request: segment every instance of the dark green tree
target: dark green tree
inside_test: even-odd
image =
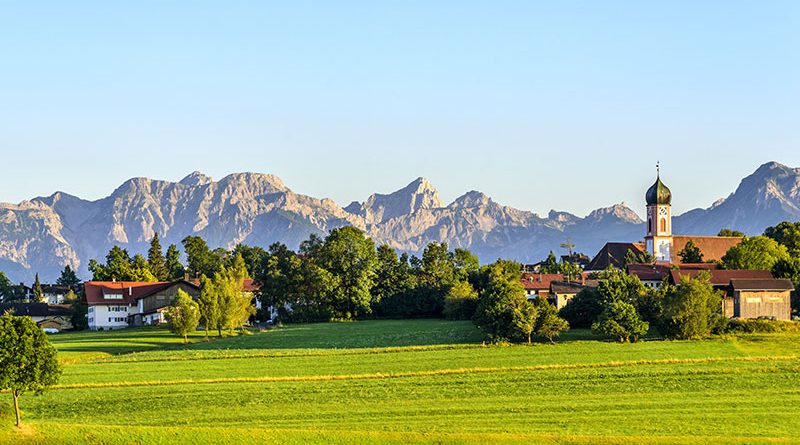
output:
[[[73,328],[73,330],[78,331],[84,330],[88,328],[87,315],[88,309],[87,305],[83,303],[82,299],[72,290],[70,289],[64,297],[64,303],[70,305],[72,312],[71,321]]]
[[[739,231],[733,230],[726,228],[722,228],[719,232],[717,236],[724,237],[744,237],[745,235],[744,233]]]
[[[556,257],[553,251],[551,250],[545,261],[541,263],[540,273],[549,274],[555,274],[560,273],[560,268]]]
[[[486,286],[481,293],[473,320],[477,326],[487,334],[494,341],[530,341],[535,325],[537,313],[536,308],[527,300],[521,281],[517,279],[510,279],[504,265],[495,263],[486,269],[487,276],[485,280]]]
[[[203,275],[212,276],[219,271],[222,264],[222,259],[217,253],[210,250],[205,240],[198,236],[188,236],[182,240],[187,259],[187,265],[186,269],[191,277],[198,278]]]
[[[266,250],[261,247],[255,246],[250,246],[243,244],[237,244],[231,252],[226,261],[226,266],[231,267],[237,256],[237,255],[241,255],[245,263],[248,273],[251,277],[255,276],[257,270],[261,265],[267,253]]]
[[[169,275],[168,280],[178,280],[184,278],[184,267],[181,261],[179,248],[175,244],[171,244],[168,248],[166,254],[166,265]]]
[[[407,292],[411,286],[411,275],[407,260],[401,261],[395,250],[386,244],[383,244],[377,247],[377,262],[375,280],[374,286],[372,290],[373,304],[379,306],[381,301],[388,298],[395,298]]]
[[[700,249],[696,246],[692,240],[689,240],[681,251],[678,252],[678,255],[681,259],[682,263],[703,263],[703,255]]]
[[[375,282],[377,262],[377,255],[373,241],[365,236],[363,232],[357,228],[350,226],[346,226],[341,228],[333,229],[327,237],[317,255],[313,258],[317,265],[329,272],[335,279],[329,295],[330,302],[334,317],[348,319],[360,317],[371,313],[371,290]]]
[[[655,257],[651,253],[647,251],[635,252],[629,249],[626,253],[624,261],[624,266],[631,264],[651,264],[655,262]]]
[[[156,280],[161,281],[166,281],[170,279],[170,272],[167,267],[166,259],[164,256],[158,233],[155,233],[151,241],[149,250],[148,251],[147,261],[149,270]]]
[[[560,311],[559,315],[568,321],[569,325],[574,328],[589,328],[592,324],[599,316],[603,309],[600,303],[600,297],[596,289],[590,288],[584,288],[571,299],[566,304]]]
[[[81,284],[81,280],[77,276],[73,269],[67,264],[62,271],[59,278],[57,279],[56,284],[62,286],[68,286],[72,287]]]
[[[33,285],[32,290],[33,297],[35,302],[42,303],[46,302],[45,300],[43,291],[39,277],[38,272],[35,276],[35,280]]]
[[[800,256],[800,222],[792,222],[784,221],[774,227],[768,227],[765,231],[763,235],[774,240],[780,244],[786,247],[790,254],[795,257]]]
[[[56,351],[43,332],[30,317],[19,317],[4,313],[0,318],[0,390],[8,390],[12,396],[17,428],[21,426],[21,419],[19,405],[19,398],[26,392],[32,391],[38,393],[57,383],[61,373]]]

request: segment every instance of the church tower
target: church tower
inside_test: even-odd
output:
[[[657,262],[662,263],[669,263],[671,259],[673,242],[672,233],[671,208],[671,191],[660,181],[660,168],[657,166],[657,179],[654,185],[649,188],[646,193],[647,213],[647,231],[645,239],[646,243],[646,250],[654,256]]]

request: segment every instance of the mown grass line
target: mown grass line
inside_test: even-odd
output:
[[[247,442],[252,443],[291,444],[319,443],[332,444],[357,444],[364,443],[387,444],[420,444],[424,443],[453,444],[560,444],[566,445],[615,444],[623,445],[644,444],[660,445],[671,444],[772,444],[797,443],[797,438],[764,436],[723,437],[715,436],[650,435],[644,436],[606,435],[499,433],[466,433],[339,430],[331,429],[264,428],[218,427],[186,427],[111,425],[57,425],[42,423],[23,432],[0,430],[0,441],[19,444],[41,444],[63,441],[70,443],[101,443],[105,444],[140,443],[169,444],[196,443],[200,440],[222,444]],[[120,435],[120,428],[125,429],[125,434]]]
[[[645,365],[658,365],[703,364],[733,362],[776,362],[797,360],[798,356],[764,356],[760,357],[737,357],[715,358],[639,360],[627,361],[616,361],[599,363],[551,364],[524,366],[460,368],[422,371],[331,375],[288,376],[240,377],[203,379],[181,379],[158,381],[87,383],[55,385],[53,389],[67,390],[72,389],[114,388],[174,385],[218,384],[225,383],[256,383],[334,381],[339,380],[368,380],[419,377],[431,377],[470,374],[507,373],[600,368],[614,368]],[[724,373],[724,370],[716,369],[712,370],[699,370],[684,372],[690,374]],[[759,372],[776,372],[770,368],[762,368]],[[800,372],[800,365],[791,370]],[[730,370],[729,373],[737,373],[741,370]]]
[[[468,350],[490,348],[494,346],[481,344],[458,344],[454,345],[438,345],[371,348],[314,349],[306,350],[270,350],[255,352],[243,352],[249,350],[233,349],[199,350],[186,349],[182,351],[189,353],[183,356],[163,357],[138,357],[138,355],[152,354],[154,351],[144,351],[114,356],[92,358],[82,361],[76,361],[70,363],[96,363],[100,364],[113,363],[138,363],[188,361],[216,360],[262,358],[285,358],[371,355],[410,352],[422,352],[456,350]],[[230,355],[226,351],[238,351]],[[215,355],[207,355],[212,352]]]

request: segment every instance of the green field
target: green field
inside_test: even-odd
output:
[[[395,321],[295,325],[256,334],[205,341],[198,332],[187,347],[163,329],[151,328],[110,332],[59,334],[51,337],[65,366],[60,385],[41,396],[26,395],[22,401],[26,430],[15,431],[6,395],[0,403],[0,443],[91,443],[114,444],[143,443],[339,443],[517,443],[664,443],[800,443],[800,334],[747,335],[694,342],[650,341],[624,345],[597,340],[585,331],[573,331],[557,345],[487,346],[471,323],[436,320]]]

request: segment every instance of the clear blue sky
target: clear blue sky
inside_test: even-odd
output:
[[[196,169],[217,178],[238,170],[275,173],[297,192],[334,199],[341,204],[398,189],[420,175],[431,179],[447,202],[470,189],[481,190],[501,203],[542,213],[552,208],[581,213],[624,200],[642,214],[644,189],[652,182],[656,160],[662,160],[664,181],[674,190],[676,212],[707,205],[734,190],[740,179],[769,159],[800,167],[800,1],[613,2],[455,1],[262,2],[157,0],[129,2],[87,1],[21,1],[0,3],[0,202],[15,202],[60,190],[91,199],[102,198],[128,177],[141,176],[177,180]]]

